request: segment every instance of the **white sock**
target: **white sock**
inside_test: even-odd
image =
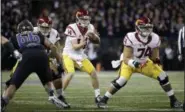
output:
[[[95,92],[95,97],[98,97],[100,94],[100,89],[96,89],[94,90]]]
[[[56,92],[58,96],[65,94],[64,93],[62,89],[57,89]]]
[[[106,97],[111,98],[112,96],[112,94],[111,93],[107,91],[105,94]]]

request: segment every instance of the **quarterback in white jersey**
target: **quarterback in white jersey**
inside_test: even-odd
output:
[[[66,55],[67,55],[74,60],[75,60],[80,62],[86,58],[87,58],[86,54],[84,52],[86,48],[87,43],[88,45],[89,40],[87,39],[85,44],[84,47],[78,49],[74,49],[72,43],[70,42],[75,41],[76,43],[81,42],[79,41],[85,39],[83,38],[88,38],[87,35],[90,32],[94,32],[94,30],[95,30],[93,25],[91,24],[89,24],[86,30],[87,31],[85,31],[81,33],[79,26],[75,23],[68,25],[66,29],[64,34],[67,36],[65,43],[64,49],[63,50],[63,54]],[[83,33],[85,34],[82,34]]]
[[[73,76],[75,72],[75,68],[77,68],[89,74],[92,80],[92,85],[94,89],[95,93],[95,103],[96,101],[96,104],[99,99],[100,94],[99,83],[97,75],[94,67],[90,61],[88,60],[86,55],[84,52],[89,41],[90,42],[97,44],[101,43],[100,42],[100,40],[99,36],[94,27],[90,22],[89,12],[87,10],[81,9],[76,12],[76,16],[77,22],[72,24],[69,24],[66,29],[65,32],[66,38],[65,45],[63,51],[63,61],[65,72],[67,73],[64,79],[63,87],[64,91],[67,87]]]
[[[104,108],[106,107],[107,102],[110,97],[114,94],[121,88],[125,86],[127,82],[130,78],[133,73],[140,73],[146,76],[150,77],[159,81],[159,83],[168,96],[169,96],[171,109],[172,108],[180,108],[182,107],[182,103],[178,101],[174,94],[174,92],[170,85],[169,80],[167,75],[162,69],[160,66],[159,53],[159,49],[161,41],[158,35],[152,32],[153,30],[153,26],[151,23],[149,18],[143,17],[144,18],[139,18],[135,23],[136,31],[134,32],[129,32],[125,37],[123,42],[124,44],[123,59],[121,62],[121,66],[119,72],[119,77],[113,81],[112,80],[111,86],[105,94],[99,103],[99,107]]]
[[[51,55],[49,51],[48,50],[48,54],[50,58],[49,57],[50,63],[50,67],[52,74],[52,80],[56,90],[57,96],[58,94],[58,99],[62,102],[63,106],[63,108],[70,108],[70,106],[65,100],[64,95],[63,97],[62,84],[62,80],[61,78],[64,71],[64,70],[60,68],[63,68],[62,65],[58,64],[56,59]],[[61,49],[60,44],[60,38],[58,32],[58,31],[53,28],[52,27],[52,20],[48,17],[42,17],[38,19],[37,27],[34,27],[34,32],[41,32],[52,44],[57,45],[55,46],[59,49]],[[56,105],[59,107],[61,106]]]

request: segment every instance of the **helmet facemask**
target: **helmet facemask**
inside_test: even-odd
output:
[[[40,27],[38,27],[40,32],[45,36],[49,35],[51,29],[51,25],[48,25],[47,23],[43,23],[38,26]]]
[[[152,33],[153,29],[153,25],[151,24],[144,24],[136,26],[136,28],[138,31],[138,32],[142,37],[146,38],[147,37]]]
[[[81,17],[77,17],[77,24],[82,27],[88,27],[88,26],[90,23],[91,18],[88,16],[83,16]]]

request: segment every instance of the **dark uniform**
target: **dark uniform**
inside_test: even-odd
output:
[[[16,34],[16,37],[11,38],[10,42],[11,41],[16,49],[18,49],[21,54],[22,52],[22,60],[18,62],[17,66],[9,82],[9,84],[14,84],[16,87],[18,89],[28,76],[33,72],[37,73],[37,74],[41,81],[44,86],[47,82],[51,81],[51,74],[49,66],[49,59],[46,52],[45,51],[44,43],[45,37],[40,33],[35,33],[30,31],[30,32],[25,34],[21,33]]]

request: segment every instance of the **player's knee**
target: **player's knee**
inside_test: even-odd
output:
[[[52,79],[53,81],[60,80],[62,76],[60,76],[62,75],[58,73],[57,75],[53,70],[52,72]]]
[[[117,89],[119,90],[121,88],[126,85],[127,81],[124,77],[119,77],[119,79],[112,81],[112,86]]]
[[[73,78],[74,74],[75,73],[67,73],[66,75],[65,73],[64,79],[65,79],[69,80]]]
[[[96,71],[92,71],[90,74],[90,75],[92,78],[96,78],[97,76],[97,75]]]
[[[169,79],[166,73],[164,72],[162,72],[157,78],[160,84],[160,85],[164,85],[168,83],[169,81]]]

